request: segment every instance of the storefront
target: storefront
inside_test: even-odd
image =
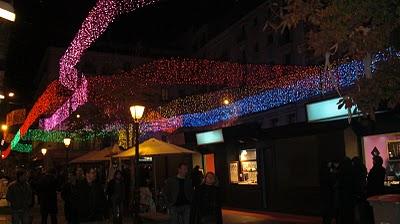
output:
[[[197,164],[204,168],[204,172],[215,172],[219,180],[219,183],[223,193],[222,197],[225,206],[230,207],[252,209],[260,209],[264,207],[264,194],[262,178],[263,174],[259,170],[263,163],[262,158],[262,146],[257,138],[259,129],[259,125],[250,124],[208,131],[188,133],[185,134],[187,143],[191,143],[202,155],[201,160],[197,159]],[[202,140],[207,139],[207,141]]]
[[[330,160],[339,161],[346,155],[345,132],[349,125],[346,121],[338,121],[312,124],[304,123],[270,129],[262,130],[260,124],[247,124],[222,129],[223,140],[199,146],[195,135],[204,132],[186,133],[186,143],[191,142],[202,154],[202,164],[205,172],[214,170],[219,179],[223,195],[224,206],[229,207],[249,209],[260,209],[272,211],[319,215],[320,204],[319,170],[322,163]]]
[[[368,171],[373,167],[373,153],[379,153],[385,163],[383,165],[386,169],[386,178],[385,183],[388,193],[400,193],[400,118],[394,113],[386,113],[384,114],[380,114],[376,117],[376,121],[367,121],[357,122],[355,125],[355,129],[360,137],[360,146],[363,158]]]

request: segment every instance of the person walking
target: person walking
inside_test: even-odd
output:
[[[200,166],[196,165],[193,170],[191,175],[192,179],[193,186],[195,189],[202,183],[203,179],[203,174],[201,170],[200,172]]]
[[[346,157],[339,165],[338,180],[336,184],[336,195],[337,217],[336,224],[354,224],[354,213],[355,201],[353,193],[354,192],[353,187],[354,180],[353,173],[352,162],[350,158]]]
[[[336,171],[333,162],[326,162],[328,163],[323,163],[320,170],[320,181],[321,199],[322,211],[322,223],[325,224],[331,224],[334,218],[334,188],[336,181]]]
[[[16,180],[9,185],[8,190],[6,196],[7,201],[10,203],[12,212],[12,224],[31,224],[30,215],[30,211],[32,200],[31,201],[32,196],[32,192],[31,188],[27,182],[27,175],[26,171],[21,169],[16,172]]]
[[[208,172],[205,176],[203,183],[197,187],[194,193],[192,205],[191,210],[191,215],[190,224],[222,224],[222,216],[220,194],[219,195],[218,183],[217,179],[214,173]]]
[[[111,210],[113,221],[114,224],[121,224],[123,221],[122,216],[123,218],[123,207],[125,195],[125,186],[121,171],[117,170],[114,174],[114,178],[108,183],[107,190],[108,201],[111,203]]]
[[[100,183],[96,182],[97,174],[95,168],[90,168],[85,171],[85,180],[78,183],[77,182],[76,191],[73,198],[73,206],[76,207],[78,220],[77,223],[95,224],[99,224],[104,223],[106,212],[106,199],[103,188]]]
[[[368,197],[379,195],[383,195],[385,191],[384,184],[384,183],[386,172],[385,168],[381,165],[383,165],[383,161],[382,157],[378,156],[374,156],[373,159],[373,166],[368,175],[367,182],[367,193]]]
[[[40,179],[37,188],[39,198],[40,210],[42,219],[41,223],[43,224],[47,224],[47,220],[49,215],[50,215],[52,224],[57,224],[57,214],[58,210],[57,205],[57,180],[55,174],[55,170],[53,169],[46,172],[46,174],[41,178]]]
[[[367,169],[359,157],[355,157],[352,159],[353,173],[354,180],[353,185],[353,192],[355,203],[355,224],[367,224],[371,223],[370,215],[370,211],[372,209],[367,201],[366,193],[367,183]]]
[[[75,208],[72,203],[73,198],[75,191],[77,180],[76,175],[73,173],[69,173],[67,182],[64,185],[61,192],[61,196],[64,201],[64,210],[65,218],[67,222],[73,224],[77,223],[77,213]]]
[[[188,170],[188,165],[184,163],[180,163],[178,167],[178,172],[176,176],[169,178],[166,182],[165,193],[171,219],[171,224],[190,224],[190,210],[193,193],[193,188],[191,180],[187,178]]]

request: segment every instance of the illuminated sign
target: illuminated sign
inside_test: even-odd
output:
[[[338,109],[338,107],[337,103],[339,102],[340,98],[334,98],[332,99],[326,100],[308,104],[306,105],[307,115],[308,121],[311,122],[326,121],[331,120],[343,119],[347,117],[349,112],[345,109],[344,105],[341,109]]]
[[[222,130],[220,129],[217,130],[200,133],[197,133],[196,136],[197,144],[199,145],[203,145],[215,143],[219,143],[224,142]]]

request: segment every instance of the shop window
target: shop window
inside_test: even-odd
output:
[[[239,161],[240,161],[240,169],[239,180],[239,184],[250,184],[252,185],[257,184],[257,165],[256,150],[254,149],[249,149],[247,150],[241,150]]]
[[[230,182],[234,184],[251,185],[257,185],[258,181],[257,162],[256,149],[249,149],[245,150],[241,150],[240,156],[239,157],[239,161],[234,161],[230,162],[229,166],[230,170]]]

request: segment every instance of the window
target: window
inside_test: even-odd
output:
[[[284,29],[286,30],[280,35],[279,42],[280,45],[284,45],[290,42],[291,41],[290,36],[289,30],[288,29]]]
[[[169,93],[168,89],[164,88],[162,88],[161,91],[161,97],[162,101],[168,101],[169,97]]]
[[[274,41],[274,37],[273,34],[269,34],[267,38],[268,44],[268,45],[272,45]]]
[[[259,47],[258,43],[255,43],[254,50],[254,52],[258,53],[259,51]]]
[[[277,127],[278,125],[278,120],[279,122],[278,118],[273,118],[275,119],[271,119],[271,127]]]
[[[239,184],[253,184],[251,185],[257,184],[257,164],[256,149],[248,149],[246,150],[241,150],[239,161],[240,161],[240,163]]]
[[[247,61],[247,55],[245,50],[243,50],[242,53],[242,63],[246,63]]]
[[[291,58],[291,54],[286,54],[284,57],[284,64],[289,65],[290,65],[292,61]]]
[[[237,41],[240,42],[244,41],[246,38],[246,31],[245,26],[242,26],[241,31],[241,32],[238,37]]]
[[[292,113],[293,114],[288,114],[287,117],[288,124],[295,123],[296,121],[296,114]]]
[[[228,58],[228,50],[224,49],[221,53],[220,59],[225,60],[229,59]]]
[[[179,97],[183,97],[186,96],[186,93],[184,89],[179,89],[178,93]]]

